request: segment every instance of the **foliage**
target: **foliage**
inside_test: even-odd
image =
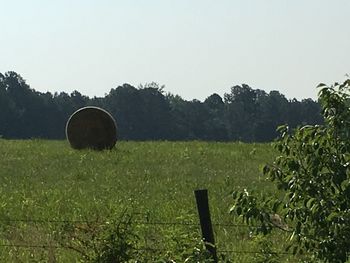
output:
[[[258,235],[254,237],[254,242],[257,243],[258,248],[260,253],[257,254],[254,260],[255,263],[277,263],[281,262],[281,258],[280,258],[278,253],[273,249],[273,244],[271,240],[262,235]]]
[[[215,93],[206,98],[203,102],[195,99],[190,101],[185,100],[177,95],[165,94],[164,87],[152,82],[136,88],[129,84],[124,84],[112,89],[103,97],[90,98],[75,90],[70,94],[63,92],[51,94],[50,92],[43,93],[33,90],[20,75],[15,72],[7,72],[0,75],[0,134],[5,138],[38,138],[63,139],[66,122],[71,114],[79,108],[90,105],[97,106],[107,109],[117,120],[119,139],[132,140],[201,140],[220,141],[237,140],[247,142],[255,141],[264,142],[273,140],[277,135],[275,130],[277,126],[287,122],[292,128],[303,123],[313,124],[322,122],[318,103],[310,99],[300,101],[287,99],[277,91],[272,91],[268,94],[260,89],[255,90],[245,84],[233,86],[229,93],[224,94],[224,99]]]
[[[117,220],[111,220],[104,222],[95,221],[77,222],[67,222],[63,225],[59,235],[57,235],[57,242],[68,249],[73,251],[86,262],[100,263],[119,262],[126,262],[131,259],[135,258],[135,250],[138,239],[132,221],[132,216],[123,213]]]
[[[162,245],[155,249],[151,249],[153,248],[143,250],[138,256],[139,262],[183,262],[194,263],[199,262],[208,263],[213,261],[210,256],[206,250],[204,242],[200,239],[200,235],[194,224],[186,229],[175,225],[168,229],[159,230],[162,237]],[[181,217],[181,220],[188,219],[184,222],[191,222],[189,216],[185,217]],[[150,241],[149,245],[154,247],[155,246],[154,242]]]
[[[287,126],[280,127],[281,138],[275,145],[281,155],[277,157],[273,164],[264,167],[263,172],[281,191],[274,196],[263,196],[257,197],[250,195],[247,191],[234,193],[235,204],[232,208],[232,212],[242,217],[249,224],[258,224],[257,232],[267,234],[277,228],[290,234],[290,243],[288,247],[295,254],[302,254],[306,252],[310,257],[330,262],[345,262],[348,258],[350,251],[350,242],[349,238],[350,232],[350,133],[350,80],[346,80],[343,84],[336,83],[330,87],[320,83],[319,100],[322,106],[322,113],[325,119],[325,125],[304,126],[291,132]]]
[[[164,236],[163,246],[161,247],[153,242],[144,242],[141,234],[145,229],[135,222],[133,216],[125,212],[115,220],[110,220],[106,222],[93,221],[83,222],[66,222],[62,227],[61,234],[57,236],[58,241],[61,245],[78,254],[77,258],[81,258],[84,262],[99,263],[132,262],[211,262],[210,258],[203,243],[194,228],[192,231],[184,231],[175,227],[162,233]],[[152,233],[146,233],[150,236],[145,239],[151,239]]]

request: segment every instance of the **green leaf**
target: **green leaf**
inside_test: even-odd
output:
[[[332,212],[327,218],[327,221],[333,221],[333,219],[338,217],[340,215],[336,212]]]
[[[309,198],[311,199],[307,200],[306,206],[307,208],[311,208],[315,202],[317,200],[314,198]]]
[[[323,83],[321,83],[317,85],[317,88],[326,87],[327,85]]]

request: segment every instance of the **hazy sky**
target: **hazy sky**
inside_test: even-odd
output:
[[[203,99],[215,92],[221,95],[230,91],[230,86],[245,83],[255,89],[278,90],[289,98],[316,98],[316,85],[322,81],[328,84],[345,79],[345,74],[350,73],[350,0],[344,0],[149,0],[122,1],[112,0],[41,0],[6,1],[0,0],[0,73],[12,70],[22,75],[33,88],[40,91],[77,91],[90,96],[102,96],[122,83],[129,83],[135,86],[154,81],[166,86],[165,91],[180,95],[186,99]]]

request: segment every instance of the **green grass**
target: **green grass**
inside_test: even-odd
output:
[[[260,192],[271,192],[275,189],[261,177],[261,170],[264,164],[272,161],[275,157],[276,153],[270,144],[219,143],[211,142],[119,142],[114,150],[98,152],[89,150],[77,151],[70,148],[66,141],[26,140],[22,141],[0,140],[0,204],[1,236],[1,244],[35,244],[40,243],[55,244],[58,231],[54,223],[37,225],[29,222],[4,222],[10,219],[79,220],[111,220],[126,210],[140,221],[147,219],[158,222],[198,222],[193,190],[205,188],[209,190],[210,207],[213,221],[221,223],[232,223],[237,222],[229,213],[232,191],[246,188]],[[46,249],[2,247],[2,257],[13,262],[27,262],[28,260],[48,262],[74,260],[78,261],[80,254],[73,251],[61,249]],[[246,228],[218,227],[215,229],[218,248],[224,250],[251,250],[255,243],[250,239]],[[166,235],[172,232],[182,234],[194,231],[195,236],[199,235],[197,227],[187,226],[147,226],[138,228],[139,233],[147,236],[142,239],[146,245],[166,247]],[[250,262],[255,255],[234,254],[236,262]]]

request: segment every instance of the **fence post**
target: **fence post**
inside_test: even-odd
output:
[[[214,236],[213,231],[210,214],[208,199],[208,191],[207,189],[204,189],[200,190],[194,190],[197,206],[200,222],[202,234],[202,237],[205,243],[206,248],[212,257],[215,263],[219,262],[218,261],[215,244]]]

